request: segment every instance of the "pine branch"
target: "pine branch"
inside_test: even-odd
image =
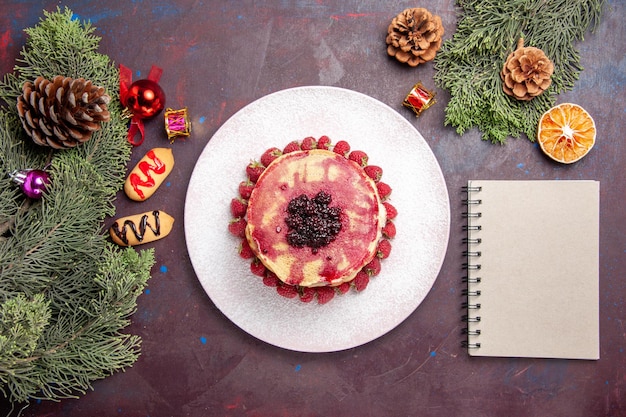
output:
[[[451,99],[446,108],[445,124],[455,126],[458,134],[462,134],[469,129],[476,127],[483,132],[483,139],[502,144],[510,137],[520,137],[523,133],[529,140],[534,141],[537,123],[542,114],[554,105],[557,95],[572,88],[582,70],[579,54],[574,46],[575,42],[582,40],[589,29],[594,30],[600,19],[605,0],[583,0],[574,2],[567,0],[514,0],[503,2],[496,0],[458,0],[457,4],[462,8],[456,32],[451,39],[445,41],[435,59],[435,83],[451,92]],[[513,51],[519,37],[525,38],[525,45],[541,48],[555,65],[551,87],[540,96],[528,102],[521,102],[507,96],[502,90],[502,83],[499,74],[508,54]]]
[[[129,366],[135,361],[139,353],[140,338],[120,333],[119,329],[128,325],[128,318],[134,311],[136,297],[142,292],[144,282],[150,277],[146,273],[152,263],[151,256],[141,256],[131,249],[125,249],[120,256],[109,247],[109,261],[95,279],[100,289],[97,297],[76,302],[74,306],[64,308],[62,316],[52,317],[41,338],[45,343],[27,356],[13,360],[10,364],[13,373],[6,383],[15,390],[23,390],[24,386],[43,389],[41,394],[30,394],[31,398],[42,398],[47,399],[75,397],[77,392],[84,393],[90,386],[91,380],[105,377],[121,366]],[[0,362],[0,376],[5,365]],[[124,278],[120,279],[120,273]]]
[[[97,52],[99,38],[93,35],[94,29],[73,19],[72,11],[50,13],[36,26],[27,30],[29,37],[14,73],[6,76],[0,86],[0,96],[8,105],[0,111],[0,171],[9,172],[18,169],[49,167],[51,182],[43,199],[35,202],[26,199],[8,177],[0,179],[0,326],[0,392],[14,404],[37,398],[53,400],[77,396],[90,388],[92,382],[133,364],[139,354],[140,338],[123,332],[136,308],[136,301],[149,278],[154,259],[153,251],[137,252],[133,249],[122,249],[108,242],[102,232],[103,220],[115,214],[114,199],[123,182],[131,148],[126,139],[126,125],[118,103],[119,73],[107,57]],[[35,146],[22,130],[14,105],[23,83],[41,75],[49,79],[59,75],[85,78],[106,88],[113,100],[109,108],[112,117],[88,142],[74,149],[54,152]]]

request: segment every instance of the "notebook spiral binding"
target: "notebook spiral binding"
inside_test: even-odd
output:
[[[465,299],[461,306],[467,313],[462,316],[462,321],[468,325],[462,329],[462,334],[467,338],[462,343],[463,348],[476,349],[480,348],[480,342],[472,340],[481,334],[481,330],[475,326],[482,320],[479,311],[482,305],[478,301],[481,294],[481,290],[474,287],[481,282],[481,278],[475,276],[475,272],[481,270],[481,265],[476,258],[481,257],[481,251],[475,248],[482,242],[480,237],[471,236],[472,232],[481,231],[481,225],[475,224],[482,216],[481,212],[474,209],[482,203],[482,200],[473,198],[472,193],[479,193],[482,187],[463,186],[462,191],[467,194],[467,198],[462,200],[463,205],[467,207],[467,211],[462,213],[463,218],[467,219],[467,224],[463,225],[463,231],[467,232],[467,236],[462,239],[462,244],[468,248],[461,253],[468,260],[462,266],[463,270],[466,271],[466,275],[462,277],[462,283],[468,286],[462,291],[462,295]]]

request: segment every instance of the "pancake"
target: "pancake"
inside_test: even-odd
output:
[[[357,163],[335,152],[319,149],[290,152],[282,155],[269,164],[258,179],[248,201],[247,214],[246,238],[256,257],[285,284],[306,287],[336,286],[352,280],[360,270],[374,258],[386,219],[386,213],[374,182]]]

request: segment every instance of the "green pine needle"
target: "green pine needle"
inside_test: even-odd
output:
[[[5,76],[0,86],[0,96],[7,104],[0,111],[0,172],[9,173],[18,169],[48,167],[52,181],[43,199],[36,201],[27,199],[9,177],[0,178],[0,392],[12,403],[41,399],[55,400],[77,396],[90,389],[92,382],[133,364],[140,353],[140,338],[123,332],[136,308],[136,302],[150,276],[155,257],[151,250],[138,252],[131,248],[122,249],[108,242],[102,232],[103,220],[115,214],[114,198],[122,183],[132,147],[126,140],[126,122],[122,119],[119,101],[119,73],[108,57],[97,52],[100,39],[93,35],[94,28],[75,19],[68,8],[49,13],[34,27],[26,30],[29,37],[14,72]],[[18,117],[15,103],[25,81],[32,81],[39,76],[51,79],[56,75],[87,79],[105,88],[112,99],[109,108],[112,118],[83,145],[69,150],[55,151],[35,145],[25,134]]]
[[[435,83],[450,92],[451,98],[446,108],[445,124],[455,126],[459,135],[476,126],[482,133],[483,139],[504,145],[508,137],[520,137],[523,133],[531,142],[536,140],[536,127],[542,114],[555,104],[557,94],[572,89],[582,69],[579,54],[574,45],[583,38],[588,29],[595,29],[599,21],[605,0],[513,0],[504,2],[497,0],[456,0],[461,9],[457,30],[451,39],[446,40],[435,58]],[[551,86],[541,95],[526,103],[510,97],[503,92],[499,74],[507,57],[515,48],[519,38],[524,38],[524,44],[542,49],[555,65]]]

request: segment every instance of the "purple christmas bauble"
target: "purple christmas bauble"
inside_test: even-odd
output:
[[[33,169],[31,170],[23,170],[14,172],[10,175],[14,182],[20,185],[21,189],[27,197],[34,199],[40,199],[47,186],[50,182],[50,177],[48,173],[42,170]]]

